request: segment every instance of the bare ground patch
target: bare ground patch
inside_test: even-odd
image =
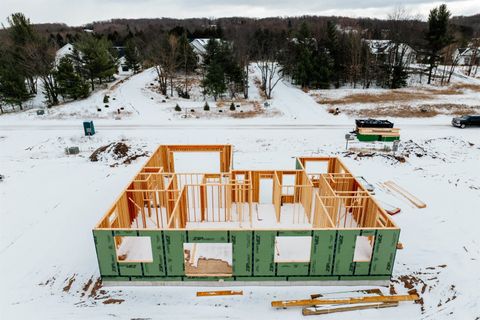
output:
[[[322,104],[332,105],[372,103],[379,103],[402,102],[417,100],[426,100],[435,98],[436,95],[458,95],[463,94],[462,88],[449,87],[438,89],[430,88],[419,90],[413,90],[409,91],[401,90],[391,90],[387,92],[379,93],[354,93],[342,98],[325,98],[318,95],[320,94],[312,94],[316,99],[317,103]]]
[[[374,108],[352,109],[345,109],[341,111],[351,116],[374,117],[391,117],[408,118],[412,117],[427,118],[439,115],[459,115],[457,116],[473,114],[480,112],[480,106],[470,106],[463,104],[422,104],[422,105],[413,107],[408,105],[390,106],[383,106]]]

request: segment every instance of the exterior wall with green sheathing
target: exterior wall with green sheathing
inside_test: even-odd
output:
[[[275,243],[276,231],[254,231],[254,270],[253,275],[258,276],[271,276],[275,275],[274,250]]]
[[[167,276],[182,276],[185,274],[184,267],[184,253],[183,244],[187,242],[186,232],[182,230],[174,230],[170,231],[163,231],[164,235],[165,250],[167,270]]]
[[[374,246],[371,269],[370,270],[370,275],[390,275],[392,274],[395,257],[397,248],[396,247],[400,233],[399,229],[390,230],[380,229],[377,230],[375,240],[376,242]]]
[[[143,271],[145,276],[165,276],[166,272],[164,254],[163,236],[161,231],[153,231],[147,230],[149,231],[139,231],[139,236],[147,236],[151,238],[151,242],[153,262],[151,263],[143,263]]]
[[[335,253],[335,258],[333,274],[336,275],[353,275],[355,266],[353,259],[355,247],[356,237],[360,234],[360,230],[338,230],[337,235]]]
[[[229,241],[228,236],[228,232],[226,231],[187,231],[187,233],[188,237],[187,242],[194,243],[226,243]]]
[[[96,250],[99,268],[100,274],[103,276],[118,276],[118,268],[116,256],[115,245],[113,237],[111,230],[93,230],[93,234]]]
[[[311,262],[310,275],[332,275],[333,265],[334,251],[335,247],[337,232],[336,230],[315,230],[313,233],[312,245],[311,254]]]
[[[253,231],[231,231],[230,234],[230,239],[229,239],[232,244],[233,252],[233,276],[251,276],[253,271],[252,267],[253,245]]]
[[[113,281],[118,280],[173,281],[228,281],[287,281],[350,280],[377,280],[388,279],[392,272],[400,229],[357,229],[353,230],[323,230],[239,231],[228,231],[142,230],[93,230],[100,272],[105,279]],[[233,277],[185,277],[183,244],[188,242],[207,243],[232,243],[233,257]],[[306,263],[274,263],[275,236],[312,236],[311,261]],[[151,238],[153,263],[126,263],[117,261],[114,240],[114,236],[147,236]],[[374,248],[371,262],[353,262],[356,236],[374,236]]]

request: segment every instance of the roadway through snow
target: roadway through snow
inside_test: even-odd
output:
[[[354,124],[294,124],[207,124],[152,124],[99,124],[95,123],[95,127],[96,131],[106,130],[110,131],[123,130],[170,130],[210,130],[222,129],[229,130],[317,130],[334,130],[343,129],[345,130],[354,129]],[[83,130],[82,125],[72,124],[52,124],[48,123],[42,124],[34,123],[36,124],[0,124],[0,131],[4,131],[59,130],[70,130],[75,131],[80,129]],[[417,123],[413,124],[402,124],[400,128],[414,128],[443,129],[453,127],[449,124],[438,124]]]

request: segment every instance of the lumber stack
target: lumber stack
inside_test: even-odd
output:
[[[420,299],[419,295],[413,292],[406,295],[385,295],[378,289],[371,289],[369,290],[359,290],[349,292],[352,294],[357,294],[357,296],[349,297],[328,297],[330,294],[312,294],[311,299],[297,300],[288,300],[272,301],[271,306],[275,308],[281,308],[302,307],[302,315],[306,316],[313,315],[320,315],[340,312],[344,312],[369,309],[379,309],[384,308],[397,307],[401,301],[416,301]],[[365,296],[358,296],[359,293]]]
[[[394,141],[400,139],[400,128],[368,128],[362,127],[357,129],[357,137],[359,141]]]

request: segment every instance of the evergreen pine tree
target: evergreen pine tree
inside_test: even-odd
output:
[[[89,34],[82,36],[79,41],[75,43],[75,49],[79,52],[78,56],[80,59],[81,63],[79,64],[90,81],[92,90],[95,90],[95,80],[99,80],[100,84],[105,79],[110,80],[117,71],[116,58],[111,43],[103,37],[97,38]]]
[[[439,55],[440,50],[446,46],[452,41],[452,37],[449,31],[449,19],[451,14],[446,5],[442,4],[437,8],[431,9],[428,20],[428,30],[426,34],[426,39],[428,43],[428,61],[429,67],[428,84],[432,83],[431,82],[432,72],[438,63]]]
[[[134,38],[130,38],[132,39],[127,40],[125,47],[125,54],[126,64],[128,68],[132,70],[135,74],[139,72],[141,68],[141,57],[137,46]]]
[[[0,100],[7,104],[18,105],[22,111],[22,103],[29,99],[31,96],[27,89],[25,79],[23,75],[16,70],[16,66],[12,59],[14,59],[11,54],[0,49]]]
[[[227,88],[226,86],[224,72],[222,67],[220,63],[216,60],[212,60],[207,68],[207,72],[205,78],[203,82],[203,86],[205,89],[206,93],[210,94],[215,98],[215,102],[219,96],[225,92]]]
[[[335,24],[331,21],[327,21],[327,39],[326,46],[329,52],[329,54],[332,59],[332,75],[334,84],[336,88],[340,87],[340,75],[342,72],[342,57],[340,53],[339,43],[338,36]]]
[[[89,85],[75,69],[74,65],[69,57],[63,57],[60,61],[56,71],[54,75],[57,85],[59,93],[64,99],[71,99],[75,100],[80,98],[84,98],[88,97],[89,93]]]

